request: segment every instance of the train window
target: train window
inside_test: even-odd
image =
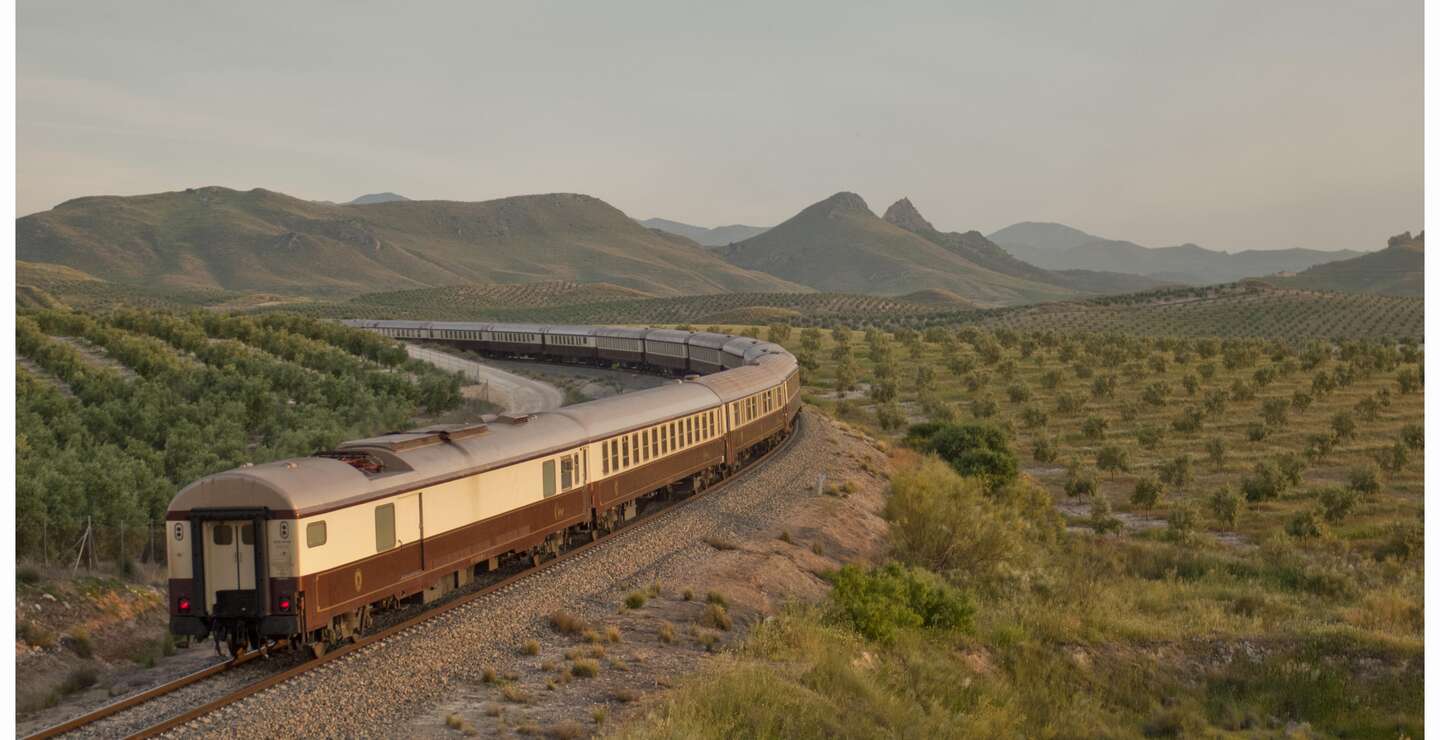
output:
[[[685,422],[685,431],[684,444],[688,446],[694,443],[694,438],[693,417],[686,417]]]
[[[608,443],[602,443],[601,447],[602,475],[608,475],[610,469],[608,451]]]
[[[651,448],[653,452],[657,457],[661,454],[659,444],[659,437],[656,429],[652,427],[648,432],[651,442]]]
[[[679,449],[679,436],[678,432],[679,426],[679,421],[672,421],[669,425],[669,439],[670,449],[673,451]]]
[[[543,497],[552,497],[556,492],[556,464],[554,460],[545,460],[542,465],[542,475]]]
[[[254,545],[254,529],[253,524],[245,524],[240,527],[240,539],[242,544],[247,545]]]
[[[620,469],[619,460],[619,444],[618,440],[610,440],[610,466],[612,471],[616,472]]]
[[[571,456],[566,456],[561,458],[560,463],[560,488],[563,490],[568,490],[574,486],[575,466],[575,459]]]
[[[651,457],[650,440],[650,436],[648,431],[641,431],[641,461],[643,462],[648,461]]]
[[[227,546],[233,543],[233,531],[231,526],[227,524],[216,524],[212,531],[212,537],[214,545]]]
[[[395,504],[387,504],[375,508],[375,535],[377,552],[382,552],[393,548],[396,542],[395,521]]]
[[[323,546],[327,541],[327,530],[325,521],[319,521],[308,524],[306,530],[306,537],[307,547],[312,548]]]
[[[622,455],[621,456],[622,468],[627,468],[631,465],[630,458],[630,436],[622,437],[621,444]]]

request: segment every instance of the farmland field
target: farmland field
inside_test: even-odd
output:
[[[767,333],[802,358],[806,402],[894,444],[891,500],[886,511],[898,570],[842,573],[829,601],[816,608],[796,608],[759,630],[734,658],[683,688],[655,714],[631,727],[628,736],[827,735],[1095,736],[1253,734],[1422,735],[1423,635],[1423,355],[1414,344],[1298,342],[975,329],[885,332],[798,330],[780,325]],[[923,422],[999,432],[937,432]],[[905,589],[930,595],[905,607]],[[919,456],[936,451],[949,466]]]
[[[181,314],[120,308],[102,317],[57,310],[22,312],[17,319],[17,481],[18,555],[38,559],[55,556],[73,544],[88,525],[108,535],[97,544],[104,559],[113,562],[144,555],[145,538],[133,534],[157,523],[178,489],[199,477],[243,464],[309,454],[348,439],[407,425],[420,412],[438,413],[460,405],[459,379],[409,359],[400,345],[372,334],[295,316],[238,317],[212,313]],[[133,533],[127,543],[122,537],[125,526]]]

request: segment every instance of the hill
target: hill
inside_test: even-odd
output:
[[[1390,239],[1385,249],[1350,259],[1326,263],[1310,268],[1291,277],[1273,278],[1267,281],[1283,286],[1303,289],[1385,294],[1389,295],[1424,297],[1424,233],[1414,237],[1406,232]]]
[[[660,237],[601,200],[578,194],[528,195],[475,203],[444,201],[391,201],[357,205],[322,204],[260,189],[241,192],[218,186],[140,196],[80,198],[17,220],[17,258],[22,260],[69,266],[118,284],[187,289],[219,289],[319,296],[474,283],[518,283],[546,281],[608,282],[659,296],[734,291],[807,291],[794,283],[731,265],[704,249]]]
[[[639,222],[644,226],[685,237],[707,247],[723,246],[742,241],[765,232],[770,227],[758,227],[739,224],[709,228],[692,225],[660,218],[652,218]]]
[[[1003,274],[1085,293],[1110,294],[1154,289],[1165,285],[1163,281],[1132,274],[1084,270],[1058,272],[1044,269],[1014,257],[978,231],[961,232],[941,232],[925,219],[908,198],[902,198],[887,209],[884,220],[947,249],[982,267]]]
[[[801,283],[821,291],[899,295],[927,289],[949,290],[973,302],[994,305],[1009,305],[1074,297],[1072,290],[990,270],[968,259],[965,255],[877,217],[858,194],[842,192],[808,207],[790,219],[758,236],[715,250],[733,264]]]
[[[1101,238],[1061,224],[1026,222],[1007,227],[990,235],[990,239],[1016,258],[1051,271],[1078,270],[1138,274],[1158,281],[1196,285],[1217,284],[1287,272],[1297,272],[1319,264],[1355,257],[1362,253],[1350,250],[1330,251],[1307,249],[1250,250],[1230,253],[1205,248],[1192,244],[1154,248],[1127,241]]]
[[[1101,239],[1067,225],[1051,222],[1019,222],[987,235],[991,241],[1003,247],[1019,246],[1054,251],[1065,250]]]
[[[386,191],[386,192],[362,195],[350,201],[349,204],[354,205],[361,205],[386,202],[403,201],[409,201],[410,199],[398,194]]]

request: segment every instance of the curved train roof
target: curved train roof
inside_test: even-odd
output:
[[[172,513],[199,508],[258,507],[305,517],[365,500],[435,484],[566,449],[668,419],[694,413],[778,384],[797,368],[795,358],[778,345],[747,338],[715,339],[726,335],[649,329],[665,341],[692,342],[699,346],[720,346],[745,360],[742,366],[689,380],[482,425],[433,427],[345,442],[332,452],[233,469],[203,478],[182,489],[168,507]],[[361,328],[390,328],[493,329],[504,331],[547,331],[644,338],[646,328],[530,325],[386,320],[352,320],[343,323]],[[338,458],[360,459],[360,466]]]

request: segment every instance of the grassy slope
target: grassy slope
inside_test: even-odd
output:
[[[716,251],[734,264],[805,284],[822,291],[897,295],[924,289],[948,289],[974,302],[992,305],[1007,305],[1059,299],[1075,295],[1075,291],[985,269],[954,251],[876,217],[856,194],[841,193],[809,207],[787,221],[758,236]]]
[[[1419,238],[1395,243],[1383,250],[1351,259],[1322,264],[1303,271],[1292,277],[1270,279],[1276,284],[1301,289],[1373,293],[1412,297],[1424,297],[1424,239],[1422,234]]]
[[[978,397],[999,403],[991,421],[1014,429],[1022,466],[1068,513],[1073,529],[1057,548],[1027,566],[1008,587],[976,590],[977,622],[969,633],[908,632],[893,644],[874,643],[828,621],[823,610],[798,610],[758,629],[739,653],[722,659],[620,735],[631,737],[711,737],[1002,736],[1273,735],[1290,730],[1373,737],[1423,734],[1423,566],[1420,560],[1378,562],[1373,556],[1399,524],[1420,524],[1425,482],[1420,454],[1319,539],[1298,539],[1285,533],[1291,517],[1316,505],[1314,487],[1343,481],[1348,471],[1394,441],[1402,425],[1423,423],[1421,398],[1399,396],[1372,421],[1360,421],[1358,435],[1306,469],[1303,483],[1278,499],[1248,505],[1233,530],[1212,519],[1205,501],[1219,487],[1234,484],[1261,460],[1304,449],[1307,436],[1328,430],[1329,419],[1385,387],[1397,394],[1396,371],[1380,372],[1330,394],[1257,443],[1245,434],[1264,401],[1309,388],[1311,372],[1297,371],[1260,390],[1255,401],[1235,402],[1197,434],[1177,434],[1167,425],[1190,400],[1179,380],[1207,361],[1218,366],[1197,395],[1231,385],[1274,363],[1262,357],[1255,368],[1227,370],[1221,362],[1151,350],[1167,361],[1161,373],[1146,366],[1138,380],[1123,380],[1113,399],[1090,399],[1090,384],[1043,344],[1026,360],[1012,347],[994,367],[976,363],[990,380],[975,392],[948,370],[940,346],[921,342],[918,352],[894,346],[902,409],[922,415],[913,379],[919,366],[938,370],[933,396],[964,419]],[[1099,447],[1117,443],[1129,452],[1132,472],[1099,478],[1101,494],[1135,525],[1121,535],[1094,535],[1063,490],[1063,470],[1030,460],[1031,447],[1042,435],[1057,440],[1061,461],[1074,457],[1093,470]],[[1187,452],[1195,458],[1195,481],[1172,490],[1152,509],[1128,501],[1136,478]],[[834,414],[835,343],[827,331],[817,352],[820,367],[804,375],[807,399]],[[1179,542],[1165,536],[1165,516],[1187,506],[1199,507],[1199,535]],[[880,435],[873,407],[863,399],[838,413]],[[1157,380],[1170,384],[1164,407],[1144,403],[1140,391]],[[1104,441],[1085,438],[1079,426],[1090,415],[1110,422]],[[1055,400],[1063,392],[1089,399],[1082,413],[1059,414]],[[875,367],[858,337],[852,342],[863,381],[873,380]],[[1205,459],[1204,442],[1222,438],[1229,454],[1219,467]],[[1134,433],[1149,426],[1168,432],[1153,450],[1140,447]],[[1020,415],[1029,406],[1049,413],[1045,426],[1027,429]],[[1018,380],[1034,394],[1027,403],[1008,400],[1007,387]],[[797,352],[802,344],[797,332],[782,342]],[[1059,385],[1047,390],[1043,377],[1058,371]]]
[[[354,205],[321,204],[259,189],[244,192],[209,187],[143,196],[81,198],[17,221],[17,256],[22,260],[66,265],[117,282],[187,288],[216,288],[325,295],[476,282],[528,282],[550,280],[610,282],[657,295],[708,293],[736,290],[801,291],[805,289],[774,277],[737,268],[699,248],[660,237],[602,201],[583,195],[557,194],[516,197],[478,203],[415,201]]]

